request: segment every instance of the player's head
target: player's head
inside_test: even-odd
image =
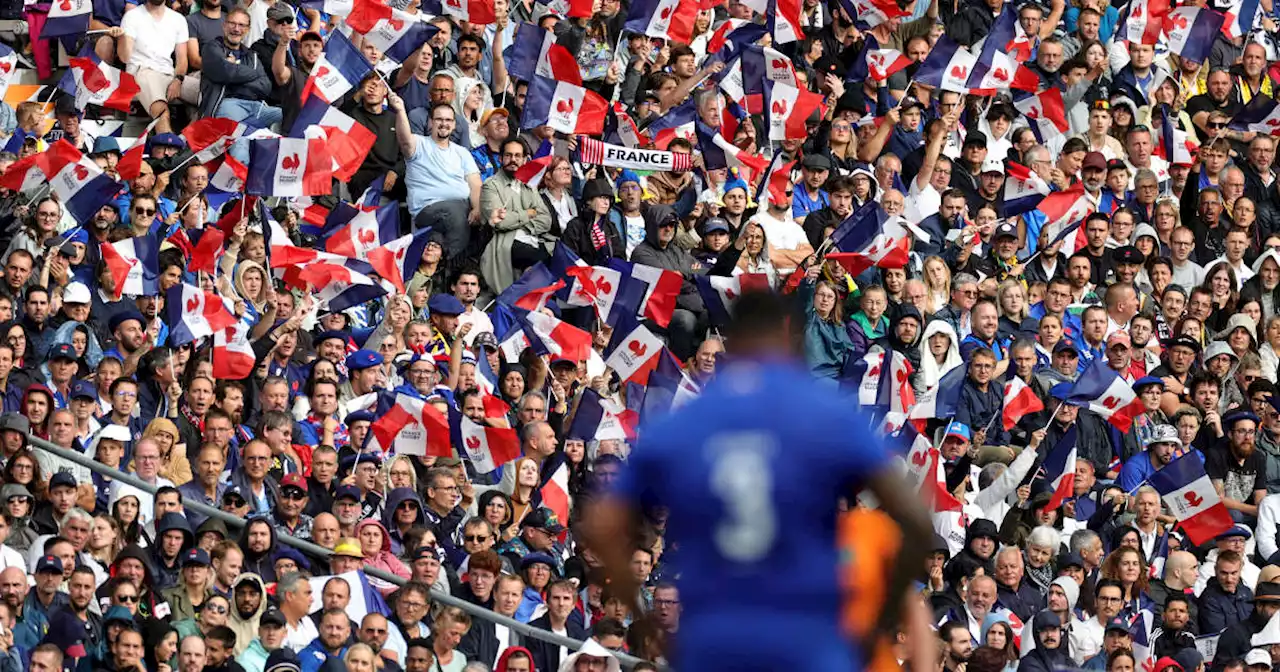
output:
[[[794,350],[791,334],[792,311],[785,297],[772,292],[746,291],[734,307],[734,318],[725,331],[727,346],[732,353],[739,355],[788,353]]]

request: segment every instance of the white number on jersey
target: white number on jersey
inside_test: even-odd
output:
[[[775,542],[778,528],[778,515],[773,502],[773,477],[768,459],[776,451],[774,438],[759,432],[722,434],[712,437],[707,444],[707,452],[711,461],[710,488],[723,502],[725,517],[714,530],[714,540],[720,553],[728,559],[742,563],[759,561],[768,554]]]

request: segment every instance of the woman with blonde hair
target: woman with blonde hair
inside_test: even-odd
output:
[[[347,672],[374,672],[382,667],[380,657],[376,655],[368,644],[361,642],[350,646],[343,657]]]
[[[387,461],[384,466],[383,481],[385,485],[385,493],[398,488],[409,488],[417,491],[417,480],[412,461],[408,455],[398,455]]]
[[[1001,283],[997,289],[996,296],[999,315],[998,326],[1000,340],[1016,338],[1021,329],[1021,323],[1028,317],[1028,306],[1026,298],[1026,290],[1020,281],[1010,278]]]
[[[929,256],[923,262],[923,275],[922,280],[926,288],[926,302],[930,314],[935,313],[950,302],[951,272],[945,261],[938,256]]]
[[[109,569],[122,545],[122,530],[119,521],[108,515],[102,514],[95,517],[89,541],[87,545],[91,557],[105,572]]]
[[[455,650],[459,642],[471,627],[471,617],[457,607],[444,607],[436,615],[432,623],[431,631],[433,642],[433,651],[436,661],[432,672],[460,672],[466,667],[467,661],[465,655]]]
[[[269,325],[275,321],[276,301],[269,301],[271,279],[262,265],[247,259],[241,259],[236,266],[234,288],[236,293],[245,303],[245,311],[244,318],[255,324],[264,319]]]
[[[180,486],[193,480],[193,471],[184,450],[174,450],[180,439],[180,434],[175,423],[167,418],[154,418],[145,428],[141,438],[151,438],[155,440],[160,449],[161,465],[159,475]],[[129,468],[130,474],[134,468],[133,460],[130,460]]]

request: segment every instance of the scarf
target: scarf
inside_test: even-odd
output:
[[[692,159],[690,154],[680,154],[666,151],[637,149],[611,144],[588,138],[581,138],[578,150],[582,162],[612,167],[635,170],[652,171],[682,172],[692,170]]]
[[[1036,588],[1042,595],[1047,593],[1048,589],[1055,577],[1051,562],[1039,568],[1031,566],[1029,562],[1025,562],[1025,573],[1027,578]]]

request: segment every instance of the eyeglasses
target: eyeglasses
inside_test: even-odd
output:
[[[295,488],[292,488],[282,491],[282,497],[290,500],[299,501],[307,498],[307,493]]]
[[[138,602],[139,598],[137,595],[119,595],[115,598],[117,602],[128,603],[134,603]]]
[[[417,504],[411,501],[401,503],[398,507],[397,505],[397,510],[415,510],[418,508]]]
[[[416,602],[402,601],[398,603],[406,608],[417,609],[421,609],[426,608],[427,604],[420,602]]]
[[[229,497],[223,499],[224,505],[227,504],[236,507],[244,506],[247,503],[245,499],[238,497]]]
[[[151,216],[156,214],[156,209],[136,208],[134,210],[134,214],[141,216]]]
[[[208,611],[214,614],[226,614],[228,610],[227,607],[220,605],[207,605],[200,610],[202,611]]]
[[[465,535],[464,540],[468,542],[478,543],[486,541],[489,537],[486,535]]]

